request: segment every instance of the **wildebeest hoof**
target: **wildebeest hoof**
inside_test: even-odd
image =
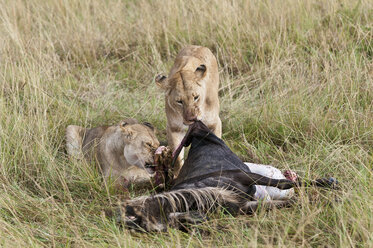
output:
[[[335,189],[339,189],[339,183],[337,179],[333,177],[330,177],[329,180],[330,184],[330,188]]]
[[[332,177],[328,178],[326,178],[318,179],[316,181],[316,186],[329,188],[333,189],[337,189],[339,188],[338,185],[339,184],[336,178]]]

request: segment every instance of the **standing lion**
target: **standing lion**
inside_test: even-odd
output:
[[[158,75],[155,80],[157,84],[165,93],[165,107],[167,119],[167,138],[168,144],[174,151],[180,143],[186,133],[188,126],[192,124],[195,120],[199,120],[206,124],[218,137],[221,137],[222,130],[222,126],[219,114],[219,101],[218,94],[219,82],[218,65],[215,57],[209,49],[205,47],[191,45],[186,47],[179,52],[172,67],[168,77],[162,75]],[[179,156],[174,169],[174,175],[177,176],[182,165],[183,150]]]

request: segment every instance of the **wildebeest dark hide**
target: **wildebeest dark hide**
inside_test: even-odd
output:
[[[208,129],[202,122],[198,121],[192,125],[181,144],[181,146],[187,146],[191,145],[187,158],[179,174],[178,178],[174,181],[175,186],[191,180],[194,178],[201,178],[205,179],[209,175],[230,170],[240,170],[249,173],[250,171],[248,167],[229,149],[225,143]],[[181,147],[175,151],[174,157],[177,157]]]
[[[189,129],[181,144],[175,152],[174,156],[176,158],[182,147],[191,145],[188,155],[178,177],[174,182],[171,190],[191,188],[216,187],[222,187],[234,190],[243,194],[249,199],[255,193],[255,189],[254,185],[265,185],[277,187],[281,189],[287,189],[295,186],[296,182],[285,179],[278,180],[266,177],[255,173],[251,173],[250,169],[235,155],[223,141],[215,135],[200,121],[196,121]]]

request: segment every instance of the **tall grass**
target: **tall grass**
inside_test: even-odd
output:
[[[339,0],[323,1],[314,0],[252,1],[110,0],[106,1],[32,0],[0,0],[0,246],[193,246],[240,246],[373,247],[373,30],[373,2],[368,0],[356,1]],[[343,186],[341,192],[302,191],[298,205],[292,208],[266,212],[262,211],[253,216],[232,217],[220,215],[187,234],[172,229],[166,234],[133,235],[103,216],[103,210],[116,201],[116,196],[106,189],[95,167],[84,162],[67,160],[64,148],[64,128],[71,123],[89,127],[117,122],[124,117],[133,117],[155,123],[160,140],[165,139],[165,119],[163,95],[155,86],[153,78],[159,71],[168,72],[179,49],[188,44],[208,46],[218,58],[221,80],[220,97],[224,139],[244,160],[276,165],[280,168],[294,168],[307,178],[335,175]]]

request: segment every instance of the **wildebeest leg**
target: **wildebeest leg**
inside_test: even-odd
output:
[[[331,177],[332,178],[326,178],[318,179],[314,181],[311,180],[307,181],[303,180],[293,181],[286,179],[274,179],[263,176],[259,174],[241,171],[242,170],[230,170],[228,171],[224,171],[224,176],[232,178],[235,182],[239,182],[246,186],[258,185],[262,185],[276,187],[280,189],[289,189],[294,187],[305,186],[314,186],[321,187],[334,188],[338,183],[336,179]]]
[[[233,170],[231,171],[226,171],[227,174],[232,172],[232,179],[237,182],[237,181],[241,183],[246,186],[258,185],[262,185],[276,187],[280,189],[289,189],[294,187],[298,184],[295,184],[297,183],[287,179],[275,179],[263,176],[259,174],[241,171],[241,170]]]
[[[270,210],[276,208],[280,208],[287,207],[291,206],[294,202],[293,200],[274,200],[270,201],[262,201],[264,202],[256,201],[248,201],[244,203],[240,210],[242,212],[245,214],[251,214],[255,212],[259,207],[266,210]]]
[[[187,212],[178,212],[170,213],[169,216],[169,225],[173,227],[183,231],[187,231],[188,224],[189,225],[194,225],[199,224],[209,219],[202,213],[198,211],[189,211]]]

